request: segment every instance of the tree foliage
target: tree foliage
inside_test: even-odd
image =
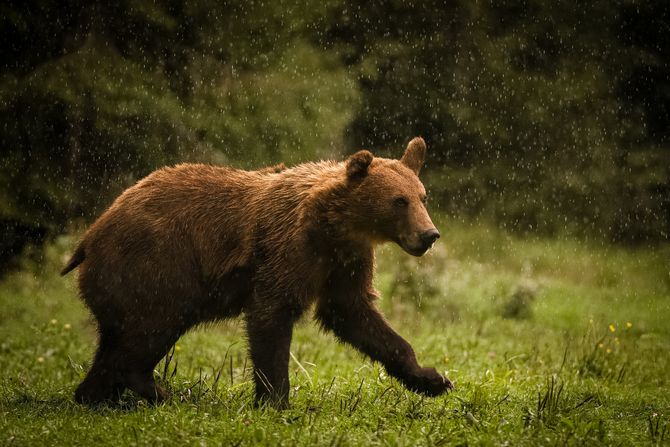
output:
[[[379,150],[415,134],[425,135],[432,149],[433,189],[440,194],[440,203],[453,212],[486,216],[505,226],[523,231],[596,233],[609,239],[631,241],[667,240],[670,227],[670,155],[668,137],[670,130],[670,48],[667,27],[670,8],[663,2],[554,2],[531,0],[498,2],[420,2],[362,2],[354,8],[349,3],[333,9],[323,22],[324,32],[316,39],[325,48],[334,50],[358,77],[363,103],[349,129],[350,140]]]
[[[5,2],[0,8],[0,144],[0,223],[5,234],[0,264],[27,241],[63,231],[74,220],[94,217],[120,190],[160,165],[191,159],[249,167],[284,161],[290,164],[365,147],[388,155],[417,133],[424,136],[431,146],[428,174],[437,205],[453,213],[488,218],[510,228],[554,234],[569,231],[624,241],[666,241],[670,230],[670,57],[669,8],[664,1],[639,1],[570,3],[529,0],[496,2],[384,1],[375,2],[313,1],[146,1],[94,2],[29,0]]]
[[[18,251],[26,241],[62,231],[76,218],[89,219],[101,211],[118,192],[160,165],[182,161],[197,160],[251,167],[282,160],[291,163],[325,156],[342,146],[340,135],[352,116],[357,97],[354,80],[334,56],[323,55],[307,42],[304,32],[320,9],[319,3],[294,5],[265,2],[53,2],[36,0],[3,5],[0,31],[8,45],[2,47],[0,86],[1,143],[5,149],[0,157],[0,222],[6,235],[1,252],[8,255]]]

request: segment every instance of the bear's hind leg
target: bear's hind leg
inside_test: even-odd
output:
[[[289,386],[288,365],[290,353],[290,347],[292,335],[293,321],[290,317],[283,318],[275,316],[272,322],[258,320],[251,315],[247,314],[247,327],[250,349],[250,353],[254,368],[254,377],[256,398],[255,402],[257,406],[267,402],[278,409],[288,408],[289,403]]]
[[[75,401],[82,404],[95,404],[106,401],[117,399],[124,390],[121,379],[118,375],[113,362],[113,356],[118,340],[114,330],[110,328],[101,328],[99,346],[97,351],[91,368],[84,379],[75,392]]]
[[[178,339],[182,332],[179,328],[170,328],[161,330],[154,329],[150,335],[144,334],[136,334],[128,336],[122,346],[120,369],[123,385],[149,402],[156,403],[164,401],[169,395],[163,388],[156,384],[153,374],[154,369],[158,363],[167,353]]]
[[[136,393],[141,397],[152,403],[160,403],[167,399],[170,395],[165,390],[156,383],[153,374],[153,367],[152,370],[141,372],[128,372],[124,378],[124,383],[128,388]]]

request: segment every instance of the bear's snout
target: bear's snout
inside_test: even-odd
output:
[[[426,253],[440,236],[439,231],[435,228],[420,232],[414,233],[411,237],[407,238],[400,237],[400,245],[405,251],[414,256],[421,256]]]
[[[440,237],[440,232],[435,228],[429,229],[431,230],[424,231],[419,234],[420,247],[418,251],[421,255],[425,254],[432,246],[436,240]]]
[[[426,249],[431,247],[430,246],[440,237],[440,234],[438,230],[434,228],[427,231],[423,232],[420,236],[421,241]]]

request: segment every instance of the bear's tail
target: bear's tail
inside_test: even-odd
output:
[[[71,271],[84,261],[85,257],[85,252],[83,244],[81,242],[70,259],[61,272],[60,275],[63,276]]]

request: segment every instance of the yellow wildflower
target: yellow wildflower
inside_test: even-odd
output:
[[[614,324],[610,324],[609,327],[610,332],[615,332],[616,330],[616,328]]]
[[[609,354],[613,351],[609,348],[607,348],[606,351],[607,354]]]
[[[64,323],[63,329],[66,330],[66,331],[71,329],[71,324],[67,323],[65,325]]]
[[[59,322],[55,319],[51,319],[50,322],[50,324],[55,325]]]
[[[630,329],[631,327],[632,329],[632,324],[631,322],[627,322],[626,324],[626,328]]]
[[[602,349],[604,346],[604,344],[603,343],[599,343],[598,346],[598,348]]]
[[[181,349],[182,348],[178,345],[175,345],[175,352],[179,352]]]
[[[39,363],[43,363],[45,359],[43,359],[45,358],[41,356],[37,358],[37,362]]]

